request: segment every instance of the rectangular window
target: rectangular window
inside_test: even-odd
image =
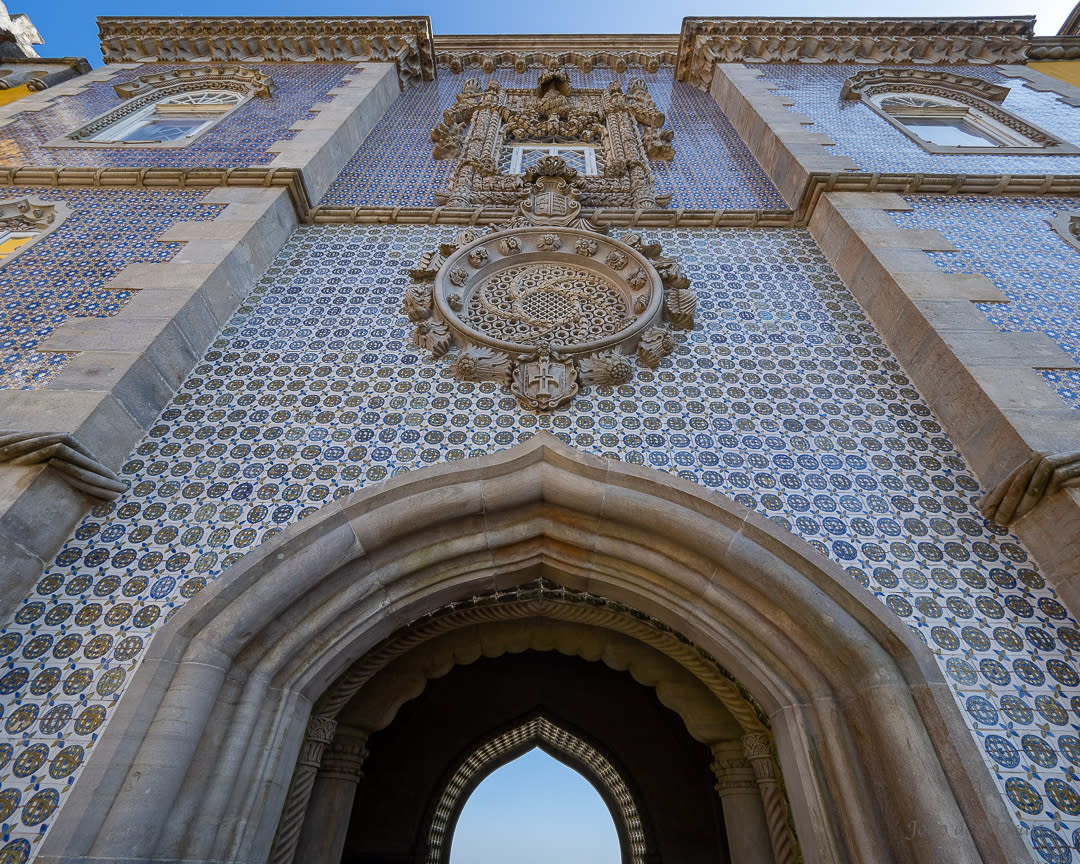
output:
[[[500,164],[500,172],[506,174],[522,174],[546,155],[560,156],[570,168],[585,176],[597,176],[603,166],[602,153],[601,148],[583,145],[553,145],[544,143],[530,144],[508,145],[504,147]]]

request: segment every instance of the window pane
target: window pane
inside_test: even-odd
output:
[[[207,122],[204,118],[170,118],[162,119],[148,120],[126,133],[121,140],[136,142],[177,140],[195,132]]]
[[[928,117],[914,118],[898,118],[914,133],[925,140],[940,146],[975,146],[979,147],[1000,146],[1000,142],[979,130],[963,117]]]

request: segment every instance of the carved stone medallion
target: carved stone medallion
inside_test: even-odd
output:
[[[581,218],[577,175],[558,157],[548,157],[527,173],[518,215],[502,225],[463,231],[456,240],[425,256],[411,275],[420,284],[408,291],[403,309],[416,326],[415,342],[438,358],[456,347],[458,352],[450,370],[461,380],[493,380],[509,386],[522,403],[533,410],[549,410],[569,402],[582,386],[624,384],[633,378],[632,357],[653,368],[675,347],[670,328],[690,329],[697,301],[674,260],[662,256],[659,244],[644,244],[638,235],[610,238]]]

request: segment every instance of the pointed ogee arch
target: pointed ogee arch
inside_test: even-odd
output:
[[[65,805],[65,815],[42,842],[41,861],[140,859],[263,863],[269,853],[313,705],[333,682],[390,635],[434,610],[546,576],[561,585],[625,604],[716,658],[750,693],[770,719],[804,861],[1011,862],[1027,855],[932,655],[898,618],[838,566],[764,517],[676,476],[582,454],[547,434],[510,450],[406,473],[328,505],[250,553],[189,602],[156,635]]]

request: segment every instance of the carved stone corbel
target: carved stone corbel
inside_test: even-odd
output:
[[[1064,488],[1080,486],[1080,450],[1055,454],[1035,452],[1022,464],[1016,468],[994,489],[979,501],[979,509],[987,519],[1005,526],[1009,525],[1031,512],[1046,498]]]
[[[88,448],[81,444],[68,432],[40,433],[11,430],[0,430],[0,464],[31,465],[46,463],[61,474],[62,478],[71,486],[92,496],[105,500],[113,500],[126,490],[128,484],[102,463]]]

